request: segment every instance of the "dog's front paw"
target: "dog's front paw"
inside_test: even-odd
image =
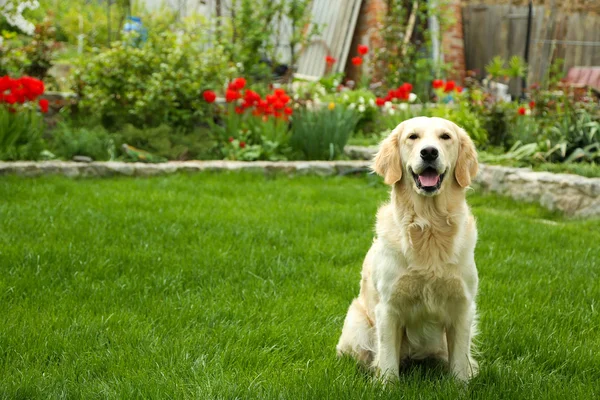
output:
[[[462,382],[468,382],[472,378],[476,376],[478,372],[478,365],[474,360],[469,363],[465,363],[464,365],[455,365],[451,367],[451,372],[453,376],[457,379]]]
[[[385,368],[378,366],[374,366],[376,379],[385,385],[393,383],[399,381],[399,371],[395,370],[392,368]]]

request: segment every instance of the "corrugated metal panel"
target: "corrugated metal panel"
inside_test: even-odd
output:
[[[323,28],[320,37],[315,39],[303,52],[300,58],[297,72],[302,75],[318,77],[323,75],[326,68],[325,57],[329,54],[338,60],[334,66],[335,72],[343,72],[347,60],[362,0],[314,0],[312,11],[312,21]]]

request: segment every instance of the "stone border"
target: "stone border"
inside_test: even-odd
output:
[[[475,185],[484,191],[492,192],[507,196],[520,201],[535,202],[550,210],[558,210],[569,216],[582,217],[600,217],[600,178],[589,178],[572,174],[556,174],[548,172],[535,172],[528,168],[516,168],[488,165],[480,165],[480,171],[475,181]]]
[[[263,161],[250,162],[228,161],[196,161],[172,162],[157,164],[114,162],[99,162],[83,163],[56,161],[34,162],[23,161],[17,162],[0,162],[0,175],[37,176],[55,174],[73,177],[140,176],[153,176],[184,172],[221,171],[251,171],[263,173],[279,173],[305,175],[307,174],[327,176],[369,172],[370,161],[357,160],[355,161],[294,161],[271,162]],[[497,193],[521,201],[536,202],[551,210],[558,210],[569,216],[584,217],[600,217],[600,178],[590,178],[569,174],[555,174],[547,172],[535,172],[525,168],[512,168],[499,166],[482,165],[473,186],[484,191]]]
[[[67,161],[48,161],[36,162],[30,161],[0,162],[0,175],[14,175],[31,177],[55,174],[71,177],[141,176],[152,176],[170,174],[178,172],[227,171],[244,171],[267,172],[293,174],[311,174],[324,176],[343,175],[367,171],[370,164],[368,161],[298,161],[294,162],[284,161],[279,162],[259,161],[250,162],[217,160],[215,161],[175,161],[154,164],[146,163],[106,162],[96,162],[84,163]]]

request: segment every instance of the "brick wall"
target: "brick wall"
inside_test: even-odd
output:
[[[360,44],[368,45],[371,50],[382,44],[380,33],[383,26],[383,19],[387,10],[386,0],[363,0],[359,14],[345,69],[346,77],[349,79],[356,80],[358,76],[358,68],[351,63],[351,58],[357,56],[357,46]],[[369,68],[370,60],[370,56],[367,55],[361,68],[365,71]],[[372,74],[374,72],[368,71]]]
[[[453,79],[462,83],[465,77],[466,71],[465,62],[464,39],[463,33],[462,14],[461,4],[460,0],[453,0],[449,6],[452,11],[452,15],[455,22],[452,26],[448,27],[442,34],[442,41],[441,45],[443,58],[445,62],[450,63],[452,67],[447,77],[449,79]]]

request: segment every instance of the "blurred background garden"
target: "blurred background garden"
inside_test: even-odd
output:
[[[325,160],[349,158],[346,145],[374,145],[401,121],[420,114],[452,119],[472,136],[484,162],[600,176],[600,106],[600,3],[593,1],[572,1],[345,0],[164,0],[1,0],[0,59],[0,160],[114,160],[156,162],[171,160]]]

